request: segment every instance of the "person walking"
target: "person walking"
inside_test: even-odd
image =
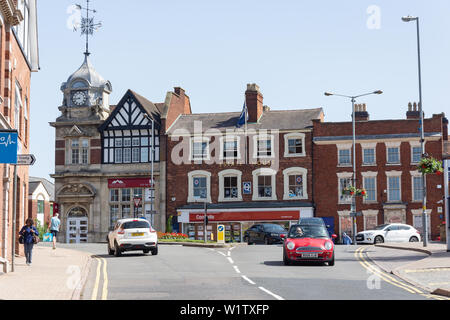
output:
[[[26,220],[26,224],[22,228],[19,233],[19,235],[23,237],[23,243],[25,251],[26,260],[26,264],[31,267],[32,261],[32,253],[33,247],[35,243],[35,237],[39,236],[38,230],[34,227],[34,221],[30,218]]]
[[[53,236],[53,250],[57,249],[56,248],[56,240],[60,228],[61,222],[59,218],[59,214],[57,213],[55,213],[51,220],[49,229]]]

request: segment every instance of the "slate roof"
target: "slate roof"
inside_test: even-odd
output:
[[[50,197],[50,201],[54,202],[55,198],[55,187],[53,183],[44,178],[34,177],[29,177],[29,195],[31,195],[41,183],[42,183],[44,187],[47,191]]]
[[[274,110],[264,111],[258,123],[248,123],[246,128],[258,130],[265,129],[269,130],[273,129],[286,130],[304,129],[311,128],[313,125],[312,120],[320,118],[323,112],[322,108],[317,108],[315,109],[287,110]],[[236,125],[241,114],[241,112],[230,112],[226,113],[209,113],[185,115],[181,115],[172,126],[168,133],[172,135],[176,129],[184,129],[194,133],[194,121],[201,121],[203,131],[210,129],[217,129],[223,131],[236,128]]]

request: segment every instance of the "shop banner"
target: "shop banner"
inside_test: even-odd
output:
[[[117,179],[108,179],[108,188],[112,189],[123,188],[149,188],[153,187],[152,183],[150,178],[119,178]]]
[[[210,222],[225,221],[286,221],[299,220],[300,216],[300,211],[243,211],[241,212],[220,212],[208,213],[208,219]],[[204,221],[204,212],[200,212],[196,213],[189,213],[189,222],[200,222]]]

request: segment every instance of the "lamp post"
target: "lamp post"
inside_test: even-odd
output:
[[[351,96],[331,93],[329,92],[325,92],[325,96],[336,96],[343,97],[351,99],[352,105],[352,127],[353,135],[352,133],[353,139],[353,171],[352,186],[356,188],[356,130],[355,107],[355,103],[357,98],[370,95],[375,94],[379,95],[383,93],[383,91],[380,90],[372,92],[355,96]],[[356,224],[356,195],[352,195],[351,208],[352,222],[353,232],[352,230],[353,243],[356,244],[356,229],[357,231]]]
[[[420,138],[422,153],[422,157],[424,157],[426,153],[425,148],[424,119],[424,115],[422,107],[422,88],[421,71],[420,38],[419,17],[407,16],[401,18],[403,22],[409,22],[416,21],[417,33],[417,39],[418,61],[418,66],[419,88],[419,102],[420,124]],[[422,173],[422,187],[423,189],[422,196],[423,194],[422,209],[423,243],[423,247],[427,247],[428,243],[428,221],[426,215],[426,201],[427,197],[426,188],[426,182],[425,173]]]

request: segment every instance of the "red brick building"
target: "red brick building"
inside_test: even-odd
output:
[[[409,224],[422,231],[422,190],[421,175],[416,168],[421,156],[419,129],[419,113],[416,105],[410,104],[405,120],[382,120],[370,121],[365,105],[356,105],[356,187],[367,189],[368,198],[357,198],[356,205],[357,212],[362,212],[362,216],[357,217],[357,230],[360,231],[384,223],[396,222]],[[314,202],[316,206],[316,216],[333,218],[335,226],[335,233],[341,236],[343,232],[352,235],[350,211],[351,198],[342,196],[341,190],[350,184],[353,176],[352,161],[352,122],[322,122],[314,119],[313,139],[314,143],[313,151],[314,179]],[[433,239],[439,235],[439,226],[445,218],[442,201],[444,193],[443,175],[427,175],[426,183],[427,193],[427,211],[431,222],[429,231]],[[448,141],[447,120],[443,114],[438,114],[424,120],[426,153],[438,160],[442,160],[444,143]]]
[[[226,225],[226,239],[241,242],[244,231],[255,222],[274,222],[287,225],[298,220],[300,216],[313,216],[314,212],[313,204],[312,129],[313,119],[323,120],[323,109],[287,110],[273,111],[268,107],[263,105],[263,97],[257,85],[253,84],[247,86],[245,97],[248,112],[248,122],[246,126],[235,128],[242,112],[194,114],[181,114],[167,131],[167,217],[172,216],[175,227],[180,226],[181,231],[196,239],[204,239],[205,231],[203,227],[204,205],[206,201],[210,223],[207,232],[215,234],[217,222]]]
[[[30,149],[30,98],[31,74],[39,70],[38,40],[37,31],[37,0],[0,0],[0,130],[18,130],[18,154],[28,154]],[[0,268],[5,272],[9,271],[12,254],[12,234],[18,232],[28,214],[28,167],[18,167],[18,174],[16,212],[16,230],[12,230],[13,214],[13,166],[8,164],[0,164],[0,173],[2,177],[0,184]],[[16,240],[15,254],[23,254],[23,248]]]
[[[46,224],[49,225],[51,217],[53,216],[54,193],[55,185],[46,179],[35,177],[29,177],[28,194],[28,218],[32,218],[36,224],[39,222],[42,227]]]

